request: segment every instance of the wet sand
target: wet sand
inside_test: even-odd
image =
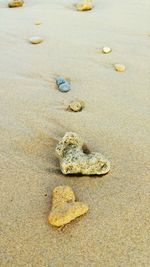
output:
[[[73,1],[28,0],[23,8],[10,9],[6,8],[6,1],[0,1],[0,104],[1,108],[0,117],[0,138],[1,142],[0,155],[1,201],[1,266],[68,267],[88,266],[97,267],[125,267],[130,266],[141,267],[149,267],[150,263],[150,187],[149,164],[150,149],[149,136],[150,131],[149,108],[149,96],[150,80],[149,76],[150,56],[150,32],[149,28],[150,20],[149,16],[150,2],[137,0],[130,1],[110,0],[95,1],[95,8],[89,12],[76,12],[72,7]],[[79,133],[86,141],[90,150],[101,152],[111,161],[111,172],[102,177],[74,176],[65,176],[61,174],[55,152],[55,146],[68,130]],[[51,193],[54,187],[59,185],[67,185],[71,186],[79,200],[88,204],[90,208],[89,213],[60,229],[55,228],[48,224],[48,216],[51,204]],[[55,78],[60,75],[71,79],[71,91],[65,94],[58,91],[55,82]],[[77,97],[85,102],[85,107],[82,112],[76,113],[66,111],[66,106]],[[45,40],[41,44],[35,45],[30,44],[28,40],[32,36],[40,36]],[[126,65],[126,71],[122,73],[116,72],[112,66],[117,63]],[[111,47],[112,53],[105,55],[98,51],[105,46]],[[41,25],[33,25],[36,20],[42,21]]]

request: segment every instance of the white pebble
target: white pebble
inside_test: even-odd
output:
[[[102,50],[103,53],[106,54],[110,53],[112,50],[111,48],[107,47],[103,47]]]
[[[42,38],[37,36],[34,36],[29,39],[32,44],[38,44],[44,41],[43,40]]]

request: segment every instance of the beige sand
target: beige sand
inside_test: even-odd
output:
[[[99,267],[142,267],[150,267],[150,177],[148,172],[150,144],[148,143],[149,131],[149,95],[150,81],[149,77],[150,59],[149,15],[150,1],[132,0],[100,0],[94,1],[94,10],[83,13],[70,9],[74,1],[66,0],[26,0],[26,5],[21,8],[11,9],[7,8],[7,1],[1,0],[0,5],[0,119],[0,132],[1,150],[0,154],[1,202],[2,211],[1,216],[1,266],[14,267],[23,266],[34,267],[82,267],[86,266]],[[111,161],[111,172],[102,177],[66,177],[61,174],[58,161],[54,153],[56,145],[66,131],[78,132],[86,141],[92,151],[100,151],[109,157]],[[87,215],[58,230],[49,225],[47,220],[50,209],[51,193],[54,187],[60,185],[68,185],[72,187],[77,197],[89,205],[90,209]],[[72,90],[65,94],[59,92],[53,79],[58,75],[63,75],[71,80]],[[80,113],[67,112],[65,108],[68,103],[77,98],[85,101],[86,108]],[[44,42],[35,46],[29,43],[28,39],[34,35],[44,37]],[[116,62],[126,65],[126,71],[122,73],[115,72],[113,66]],[[105,46],[112,47],[112,53],[105,55],[99,52]],[[43,23],[39,26],[33,25],[38,19]]]

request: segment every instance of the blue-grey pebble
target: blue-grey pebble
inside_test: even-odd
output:
[[[59,87],[58,87],[61,92],[68,92],[71,88],[70,89],[70,84],[67,82],[60,84]]]
[[[60,77],[56,78],[56,83],[58,86],[66,82],[67,81],[63,78],[65,77]]]

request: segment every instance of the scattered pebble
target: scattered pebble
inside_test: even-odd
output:
[[[67,109],[72,111],[77,112],[81,111],[84,107],[84,102],[82,101],[72,101],[69,105]]]
[[[110,162],[100,153],[92,152],[94,153],[86,153],[84,149],[84,143],[82,139],[80,138],[78,134],[70,132],[67,132],[60,142],[58,144],[56,147],[56,154],[59,159],[60,163],[60,168],[63,174],[73,174],[94,175],[100,175],[108,173],[110,169]]]
[[[57,84],[60,91],[63,92],[68,92],[71,88],[70,89],[70,84],[66,79],[65,81],[64,77],[58,77],[56,80],[56,84]]]
[[[76,202],[75,200],[75,196],[73,190],[68,186],[58,186],[53,190],[52,199],[52,206],[48,219],[49,223],[54,226],[59,227],[64,225],[70,222],[80,216],[88,212],[88,208],[89,209],[87,205],[81,202]]]
[[[93,7],[92,0],[84,0],[82,1],[77,4],[76,3],[76,7],[77,11],[87,11],[92,9]]]
[[[115,64],[114,67],[116,71],[120,72],[124,72],[126,68],[125,67],[123,64]]]
[[[35,23],[33,24],[37,25],[41,25],[43,23],[40,21],[35,21]]]
[[[32,44],[38,44],[44,41],[43,40],[42,38],[37,36],[34,36],[29,39]]]
[[[103,53],[106,54],[110,53],[112,50],[111,48],[107,47],[103,47],[102,50]]]
[[[12,8],[16,7],[20,7],[23,6],[24,2],[23,0],[10,0],[8,3],[8,7]]]

